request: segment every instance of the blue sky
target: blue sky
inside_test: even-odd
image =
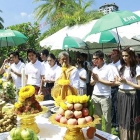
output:
[[[5,27],[13,25],[18,24],[25,22],[32,22],[34,21],[33,14],[34,8],[39,4],[39,1],[37,5],[37,3],[33,3],[33,0],[0,0],[0,10],[2,10],[2,13],[0,13],[0,18],[1,16],[4,20],[4,25]],[[133,12],[136,11],[140,10],[140,0],[107,0],[95,0],[95,1],[92,7],[94,10],[99,8],[99,7],[105,3],[116,3],[116,5],[118,5],[120,10],[128,10]],[[43,26],[44,21],[41,21],[42,28],[46,28],[47,27]]]

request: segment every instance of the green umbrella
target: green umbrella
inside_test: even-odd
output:
[[[64,39],[63,44],[63,49],[68,48],[78,48],[87,46],[84,41],[77,37],[66,36]]]
[[[11,30],[7,29],[9,30],[0,30],[0,47],[9,46],[17,46],[21,44],[26,43],[27,39],[27,37],[23,34],[18,31],[14,30]]]
[[[75,49],[79,49],[83,47],[85,47],[83,48],[87,47],[87,44],[81,39],[77,37],[67,36],[69,35],[65,36],[64,38],[60,36],[61,37],[57,37],[59,38],[54,40],[54,41],[55,42],[47,45],[51,45],[51,50],[62,49],[60,50],[66,49],[70,49],[74,48]]]
[[[118,37],[116,32],[109,30],[108,31],[104,31],[96,34],[92,34],[87,37],[84,41],[88,41],[92,43],[94,42],[101,43],[119,43],[119,42]],[[120,40],[122,41],[121,37],[119,37]]]
[[[92,34],[108,30],[115,28],[116,28],[116,31],[118,35],[117,27],[125,26],[133,23],[138,22],[140,21],[140,17],[137,15],[129,11],[118,11],[116,12],[112,12],[100,18],[93,26],[90,32],[87,36]],[[119,34],[118,36],[119,43],[120,45]]]
[[[89,34],[92,34],[107,30],[108,30],[118,27],[128,25],[133,23],[138,22],[140,21],[140,17],[137,15],[129,11],[119,11],[115,12],[112,12],[100,18],[94,25]]]
[[[103,51],[103,43],[119,43],[119,41],[120,40],[122,42],[124,41],[122,39],[119,35],[119,40],[118,39],[117,33],[113,31],[109,30],[108,31],[104,31],[96,34],[92,34],[87,37],[86,38],[84,41],[88,41],[92,43],[94,42],[101,43],[102,45],[102,49]]]

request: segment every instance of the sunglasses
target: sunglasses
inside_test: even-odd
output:
[[[93,60],[98,60],[100,58],[98,57],[94,58],[91,59]]]

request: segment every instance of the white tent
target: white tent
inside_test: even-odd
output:
[[[40,44],[41,47],[50,47],[54,45],[55,44],[55,40],[59,39],[60,35],[61,37],[64,36],[68,35],[70,36],[77,37],[81,39],[84,39],[85,37],[90,31],[97,20],[94,20],[85,24],[79,25],[77,25],[70,27],[67,26],[55,33],[41,41]],[[137,23],[135,23],[130,25],[119,27],[117,28],[118,32],[121,37],[125,37],[124,38],[125,41],[121,43],[121,46],[140,46],[140,41],[137,41],[130,38],[140,35],[140,22]],[[140,16],[140,11],[136,11],[138,12],[133,12]],[[112,30],[115,31],[115,29]],[[94,46],[93,47],[94,49]]]
[[[43,47],[50,47],[51,49],[51,46],[55,45],[55,40],[59,40],[59,37],[64,38],[66,35],[74,37],[78,37],[78,38],[82,39],[86,36],[85,35],[89,33],[92,27],[96,21],[97,20],[94,20],[90,22],[82,25],[77,25],[70,27],[67,26],[57,32],[46,38],[41,41],[40,42],[40,46]]]

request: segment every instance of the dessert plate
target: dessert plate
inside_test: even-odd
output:
[[[57,113],[57,112],[59,108],[60,107],[55,107],[51,109],[52,114],[53,113]]]
[[[55,101],[53,100],[46,100],[48,101],[43,101],[39,102],[41,106],[53,106]]]

